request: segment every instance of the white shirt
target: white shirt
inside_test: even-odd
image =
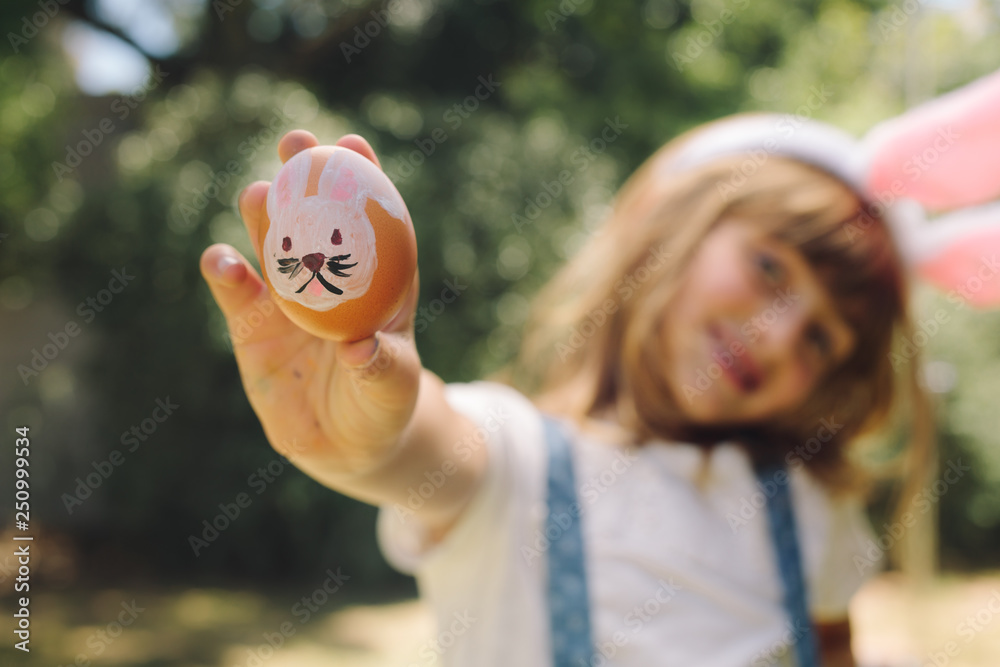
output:
[[[724,443],[713,449],[706,477],[699,477],[705,450],[692,444],[655,440],[638,448],[600,441],[590,434],[575,433],[571,441],[582,524],[593,640],[600,656],[594,664],[627,667],[793,665],[787,643],[791,634],[760,487],[746,452],[736,444]],[[426,533],[417,516],[391,504],[379,507],[377,534],[380,549],[393,568],[416,577],[419,593],[434,611],[438,624],[437,641],[420,652],[426,666],[433,654],[441,665],[464,667],[545,667],[551,664],[544,527],[546,518],[547,454],[540,411],[513,387],[481,381],[446,386],[448,404],[480,426],[474,439],[455,445],[455,459],[468,458],[470,447],[487,446],[489,461],[482,483],[459,519],[442,541],[429,547]],[[846,618],[850,597],[882,564],[870,561],[873,535],[860,501],[832,500],[801,464],[788,470],[812,618],[833,621]],[[413,506],[433,490],[431,481],[411,495]]]

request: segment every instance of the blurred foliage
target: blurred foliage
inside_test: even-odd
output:
[[[340,564],[363,587],[405,584],[376,554],[372,508],[329,491],[287,465],[256,495],[251,476],[277,462],[245,397],[221,317],[199,275],[201,250],[220,240],[253,255],[234,204],[241,188],[256,179],[270,180],[279,166],[275,148],[280,133],[299,126],[329,144],[348,131],[367,137],[408,204],[417,230],[424,324],[417,340],[424,364],[449,382],[481,378],[512,357],[531,295],[601,222],[618,185],[662,143],[692,125],[729,113],[762,108],[811,115],[859,133],[908,105],[989,72],[1000,60],[997,14],[984,2],[954,14],[927,8],[910,17],[892,3],[845,0],[726,0],[601,3],[589,0],[366,3],[362,0],[145,0],[127,21],[108,9],[123,3],[68,1],[24,44],[10,42],[45,3],[12,1],[0,8],[7,43],[0,64],[0,198],[5,236],[0,243],[0,301],[7,377],[0,388],[7,430],[29,423],[33,440],[33,521],[71,538],[66,547],[91,580],[183,576],[187,581],[247,578],[279,581]],[[1000,449],[996,440],[1000,318],[961,311],[933,340],[932,353],[957,371],[957,385],[945,395],[944,454],[976,461],[974,475],[941,498],[944,551],[949,563],[968,567],[988,563],[1000,544]],[[66,30],[83,25],[119,37],[143,54],[154,75],[145,89],[89,97],[79,91],[63,43]],[[250,492],[253,503],[196,559],[187,541],[241,492]],[[64,498],[118,448],[125,460],[82,504],[68,513]],[[80,329],[43,371],[24,380],[19,371],[71,321]],[[131,453],[121,435],[152,416],[158,398],[180,407]],[[143,48],[142,21],[173,26],[175,48]],[[136,276],[99,311],[86,301],[99,298],[117,271]],[[97,145],[67,174],[52,166],[88,140]],[[450,285],[462,285],[460,298],[442,309],[433,302]],[[551,196],[552,184],[565,169],[573,178],[564,191]],[[621,129],[611,142],[598,141],[609,123]]]

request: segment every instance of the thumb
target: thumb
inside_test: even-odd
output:
[[[380,331],[366,338],[355,341],[341,343],[337,353],[338,359],[343,365],[352,370],[363,370],[375,362],[381,347],[380,340]]]
[[[407,332],[391,332],[382,330],[365,339],[349,343],[341,343],[337,351],[338,362],[347,370],[355,389],[360,390],[374,398],[378,396],[384,401],[395,402],[409,398],[419,380],[421,365],[413,337]]]
[[[288,321],[270,299],[268,289],[252,266],[231,246],[219,243],[211,246],[203,252],[200,262],[200,270],[226,321],[233,347],[288,334],[291,328]]]

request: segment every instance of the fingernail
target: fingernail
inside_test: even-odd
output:
[[[231,278],[227,279],[226,274],[228,269],[239,264],[240,263],[239,259],[231,255],[225,254],[218,258],[216,265],[216,270],[219,281],[229,286],[233,286],[239,282]]]
[[[358,366],[350,366],[354,370],[364,370],[373,363],[378,354],[380,343],[380,337],[379,332],[376,332],[374,336],[374,343],[369,343],[371,350],[364,356],[364,360]]]

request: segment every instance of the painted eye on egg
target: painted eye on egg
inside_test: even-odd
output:
[[[291,250],[292,245],[290,237],[285,236],[282,242],[282,250],[286,252]]]

